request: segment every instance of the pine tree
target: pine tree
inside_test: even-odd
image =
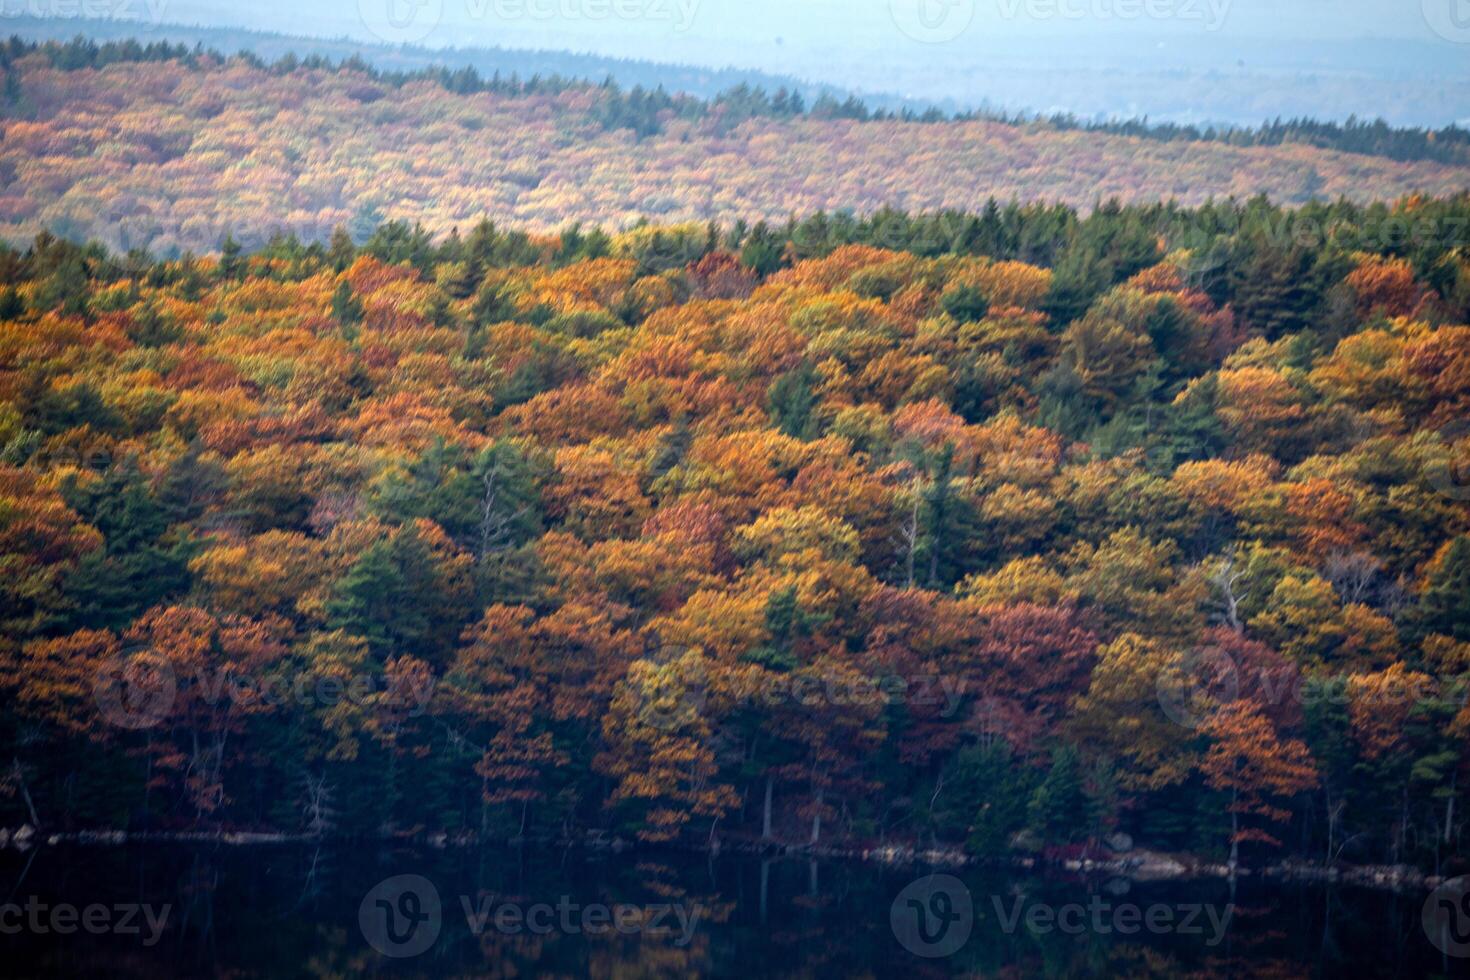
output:
[[[228,281],[235,281],[243,278],[247,267],[246,263],[242,256],[242,247],[232,234],[227,234],[222,244],[218,268],[218,275],[221,280]]]
[[[1028,802],[1034,790],[1029,770],[1019,764],[1012,749],[1003,738],[969,746],[957,753],[942,774],[942,782],[930,793],[935,802],[930,815],[936,834],[943,840],[963,840],[971,851],[984,855],[1005,854],[1013,835],[1025,827],[1028,817]]]
[[[38,304],[41,309],[57,310],[64,315],[82,317],[88,316],[91,308],[90,283],[87,269],[80,255],[69,250],[53,273],[45,282],[38,296]]]
[[[971,323],[983,320],[989,309],[989,303],[983,292],[973,285],[953,286],[941,295],[940,304],[945,311],[961,323]]]
[[[1084,833],[1088,823],[1089,802],[1085,791],[1078,754],[1071,745],[1063,745],[1053,750],[1051,766],[1033,793],[1027,806],[1027,826],[1046,841],[1054,843],[1070,843]]]
[[[351,266],[356,256],[356,249],[351,237],[343,226],[339,225],[334,228],[330,240],[327,255],[328,262],[333,272],[339,275]]]
[[[772,232],[765,222],[760,222],[752,229],[744,240],[740,253],[740,262],[758,275],[764,277],[780,269],[784,264],[784,254],[785,244],[783,238]]]
[[[1438,633],[1463,641],[1470,641],[1470,536],[1461,535],[1449,542],[1435,559],[1428,574],[1426,585],[1420,597],[1417,625],[1422,634]]]
[[[25,305],[16,288],[11,285],[0,289],[0,321],[17,319],[25,312]]]
[[[920,532],[915,556],[916,564],[927,567],[923,579],[930,589],[947,589],[971,570],[975,544],[981,538],[973,505],[957,493],[954,470],[954,445],[947,442],[936,454],[924,454],[921,463],[927,475],[920,492]]]
[[[815,388],[819,379],[814,369],[810,365],[804,364],[799,368],[785,374],[772,383],[768,391],[768,410],[778,429],[788,436],[805,440],[813,438],[816,433],[817,421],[814,410],[818,400]]]
[[[357,328],[362,321],[364,313],[363,304],[354,294],[349,283],[344,279],[338,283],[332,298],[332,315],[342,328],[344,335],[350,340],[356,338]]]

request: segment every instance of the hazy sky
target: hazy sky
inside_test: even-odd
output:
[[[1361,38],[1470,41],[1470,0],[294,0],[93,0],[101,5],[150,13],[164,20],[244,26],[291,32],[444,43],[568,47],[682,59],[685,52],[723,51],[738,57],[742,49],[793,46],[814,51],[833,44],[853,45],[905,59],[926,47],[961,47],[1012,37],[1084,39],[1097,37],[1232,39],[1252,38],[1322,40]],[[4,5],[57,4],[64,0],[0,0]],[[1462,44],[1463,55],[1470,62],[1470,44]]]
[[[1470,0],[168,0],[0,0],[0,12],[37,13],[100,9],[154,23],[242,27],[289,34],[444,47],[540,48],[689,64],[770,71],[863,92],[879,92],[958,107],[993,105],[1009,109],[1247,124],[1278,115],[1382,116],[1406,125],[1437,125],[1470,119]]]

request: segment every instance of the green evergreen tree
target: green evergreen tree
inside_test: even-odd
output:
[[[951,287],[940,296],[940,305],[944,310],[958,321],[963,323],[978,322],[985,317],[989,309],[988,299],[977,287],[965,285]]]
[[[765,222],[760,222],[752,229],[744,240],[740,253],[740,262],[760,276],[764,277],[780,269],[784,264],[785,240],[770,229]]]
[[[1436,633],[1452,637],[1463,642],[1470,641],[1470,536],[1462,535],[1453,539],[1428,576],[1418,607],[1418,624],[1422,634]]]
[[[426,543],[413,527],[404,527],[387,540],[374,544],[356,561],[337,584],[326,608],[330,628],[340,628],[366,640],[374,655],[382,660],[409,654],[442,667],[455,645],[470,611],[469,595],[448,579]]]
[[[1046,841],[1052,843],[1070,843],[1084,834],[1088,826],[1090,805],[1085,789],[1079,758],[1076,749],[1069,745],[1062,745],[1053,750],[1051,766],[1034,791],[1027,806],[1028,827]]]
[[[919,464],[927,476],[921,490],[919,536],[915,556],[915,566],[926,570],[921,577],[928,588],[946,590],[973,569],[977,541],[981,539],[974,506],[956,491],[954,469],[954,445],[946,443],[936,454],[921,454]]]
[[[227,234],[222,244],[218,268],[218,277],[224,281],[236,281],[242,279],[247,269],[247,264],[242,255],[242,247],[232,234]]]
[[[187,566],[194,549],[186,538],[170,535],[166,511],[153,494],[134,460],[130,459],[107,470],[101,478],[83,486],[71,481],[62,490],[69,505],[105,536],[105,547],[87,554],[67,576],[63,588],[72,605],[71,628],[119,628],[164,599],[187,591],[192,580]]]
[[[929,818],[937,837],[945,841],[963,841],[972,852],[984,855],[1000,855],[1007,852],[1012,837],[1026,826],[1029,800],[1034,790],[1034,780],[1029,769],[1021,765],[1005,739],[995,739],[962,748],[943,769],[940,784],[930,793],[935,802]]]
[[[360,299],[356,297],[349,283],[344,278],[338,284],[334,291],[332,299],[332,317],[341,326],[344,336],[350,340],[355,339],[358,327],[363,320],[364,308]]]
[[[68,250],[53,273],[43,283],[37,298],[39,308],[45,310],[55,310],[67,316],[88,317],[91,311],[91,289],[88,271],[80,254]]]
[[[1057,331],[1083,315],[1095,299],[1106,289],[1110,282],[1110,275],[1097,253],[1084,248],[1074,247],[1066,252],[1054,268],[1050,290],[1041,307],[1051,320],[1052,328]]]
[[[333,272],[339,275],[351,266],[356,257],[356,248],[351,237],[343,226],[339,225],[334,228],[330,239],[327,255],[327,260]]]
[[[0,289],[0,321],[16,320],[25,313],[25,305],[16,288],[11,285]]]
[[[808,363],[783,375],[770,385],[767,399],[768,411],[779,430],[790,437],[806,440],[814,438],[817,432],[817,419],[814,411],[818,401],[816,386],[819,380],[817,373]]]

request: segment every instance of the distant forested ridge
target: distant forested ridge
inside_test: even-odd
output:
[[[142,247],[162,256],[212,250],[230,233],[253,249],[279,231],[321,242],[340,224],[359,242],[389,218],[420,223],[437,237],[487,216],[545,233],[578,221],[622,228],[640,221],[774,220],[819,211],[981,209],[988,199],[1055,202],[1084,207],[1105,199],[1203,201],[1265,193],[1284,203],[1343,197],[1361,201],[1461,191],[1470,179],[1470,165],[1427,159],[1403,161],[1294,143],[1295,137],[1364,146],[1410,138],[1370,124],[1333,130],[1304,122],[1192,142],[1187,131],[1160,130],[1149,135],[1080,130],[1067,120],[1024,122],[872,110],[857,100],[740,86],[708,99],[559,77],[482,76],[471,70],[386,73],[361,62],[288,57],[267,66],[252,55],[229,57],[163,43],[32,45],[14,39],[0,47],[3,76],[0,152],[0,237],[23,242],[44,229],[78,242],[96,238],[121,251]],[[1434,145],[1457,147],[1462,133],[1447,130]]]
[[[277,829],[313,835],[575,838],[590,832],[653,843],[731,839],[957,846],[978,854],[1069,854],[1121,830],[1141,844],[1262,863],[1280,855],[1464,869],[1470,780],[1470,430],[1470,195],[1361,206],[1343,202],[1285,210],[1260,199],[1199,207],[990,205],[975,213],[815,214],[785,225],[697,223],[535,233],[480,221],[443,236],[401,221],[315,243],[280,235],[252,253],[229,236],[216,255],[168,260],[43,235],[0,256],[0,744],[7,745],[0,822],[61,830]]]
[[[83,34],[66,41],[36,42],[12,36],[7,56],[13,58],[27,50],[44,49],[53,66],[66,69],[103,67],[114,62],[184,60],[205,56],[219,62],[228,51],[279,74],[305,67],[359,71],[394,85],[422,79],[434,80],[458,95],[486,91],[516,94],[561,90],[601,82],[609,104],[600,117],[612,128],[629,128],[645,136],[661,131],[657,114],[671,109],[700,118],[717,111],[739,118],[809,115],[819,118],[923,121],[978,120],[1131,136],[1160,141],[1214,141],[1245,147],[1298,143],[1324,149],[1386,157],[1395,160],[1429,160],[1459,164],[1470,163],[1470,131],[1453,124],[1439,129],[1395,127],[1384,121],[1350,118],[1343,122],[1277,118],[1256,127],[1185,125],[1134,120],[1083,120],[1071,115],[948,109],[883,95],[859,96],[791,78],[735,69],[704,69],[571,54],[493,49],[460,68],[444,67],[445,51],[400,47],[389,50],[346,41],[330,42],[222,29],[194,28],[187,32],[205,39],[193,45],[122,38],[100,42]],[[292,44],[315,49],[307,56],[279,48]],[[127,31],[127,26],[112,25],[112,32]],[[273,58],[259,53],[280,50]]]

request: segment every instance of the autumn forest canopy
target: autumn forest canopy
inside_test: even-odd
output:
[[[0,45],[0,239],[24,243],[43,230],[74,241],[98,240],[121,252],[142,247],[163,258],[216,250],[227,234],[256,249],[278,231],[323,244],[339,224],[361,242],[387,219],[421,223],[437,239],[486,217],[528,231],[551,234],[576,221],[622,229],[644,219],[659,222],[784,220],[821,211],[867,214],[886,206],[912,211],[981,210],[990,199],[1059,202],[1085,209],[1111,198],[1144,205],[1266,195],[1283,205],[1343,197],[1365,204],[1414,194],[1448,196],[1470,184],[1470,134],[1463,128],[1400,129],[1370,120],[1275,119],[1251,130],[974,113],[957,117],[916,109],[875,109],[852,97],[738,85],[707,99],[600,79],[505,75],[439,67],[403,72],[376,70],[359,58],[233,55],[156,41],[33,43],[14,38]]]
[[[0,738],[9,747],[0,823],[143,830],[213,828],[370,836],[427,833],[546,839],[595,832],[655,843],[767,837],[791,843],[908,841],[990,855],[1073,846],[1123,830],[1148,846],[1259,861],[1278,853],[1438,865],[1464,859],[1470,676],[1470,515],[1462,472],[1470,407],[1470,195],[1280,208],[1262,198],[1200,205],[1001,205],[934,213],[818,214],[785,223],[695,222],[538,232],[478,220],[444,233],[406,220],[312,242],[281,234],[250,250],[228,236],[217,254],[163,258],[43,234],[0,253]],[[117,89],[135,99],[217,84],[184,67],[128,67],[161,88]],[[205,114],[237,138],[272,138],[215,106],[178,109],[178,133]],[[254,179],[229,182],[260,201],[231,215],[262,220],[281,197]],[[81,83],[88,76],[30,67],[27,96]],[[94,168],[132,153],[93,125]],[[261,172],[286,168],[218,145],[209,151]],[[400,100],[363,100],[377,112],[408,112]],[[236,83],[259,69],[220,67]]]

